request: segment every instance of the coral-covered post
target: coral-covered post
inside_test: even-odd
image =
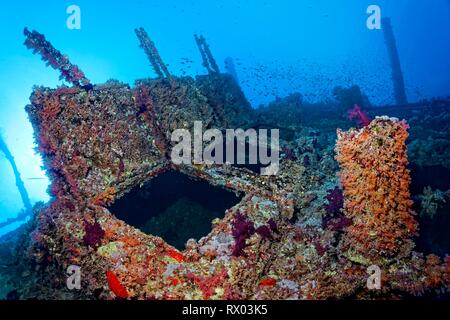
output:
[[[209,74],[219,74],[220,72],[219,68],[212,54],[209,46],[205,39],[202,35],[198,36],[199,35],[195,34],[194,37],[202,58],[203,66],[207,69]]]
[[[154,43],[150,38],[147,33],[143,28],[136,28],[135,32],[140,42],[140,47],[143,48],[155,72],[159,78],[163,78],[164,76],[170,80],[171,80],[171,76],[166,65],[161,58],[157,49]]]
[[[378,117],[367,126],[359,130],[353,129],[346,132],[338,131],[338,139],[336,147],[337,159],[341,167],[339,175],[344,192],[344,207],[346,216],[352,220],[352,224],[347,228],[343,244],[351,260],[375,263],[381,263],[387,259],[406,256],[410,253],[413,246],[411,238],[417,231],[417,226],[412,209],[412,202],[409,191],[410,179],[405,142],[408,136],[407,123],[394,118]]]
[[[392,78],[394,90],[394,96],[397,104],[407,104],[407,99],[405,89],[404,80],[402,71],[398,52],[396,42],[393,31],[390,18],[382,18],[382,23],[384,34],[385,42],[387,49],[390,61],[392,72]]]
[[[75,86],[90,86],[90,81],[85,76],[83,72],[75,65],[70,62],[67,56],[62,54],[62,53],[52,46],[50,42],[46,40],[45,36],[36,31],[29,31],[26,27],[23,32],[26,37],[25,44],[27,48],[32,49],[34,54],[38,52],[42,55],[42,60],[55,69],[60,71],[60,79],[63,79]]]

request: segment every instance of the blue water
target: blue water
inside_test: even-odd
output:
[[[405,79],[409,101],[450,94],[450,2],[446,0],[344,0],[338,1],[324,0],[172,1],[168,0],[152,1],[89,1],[83,0],[37,2],[19,1],[2,2],[0,10],[0,85],[0,132],[12,152],[32,203],[50,200],[47,193],[48,181],[40,157],[34,151],[33,132],[24,109],[34,84],[55,87],[62,84],[57,71],[46,67],[37,55],[33,55],[23,44],[24,39],[22,31],[25,26],[45,34],[55,47],[68,55],[73,63],[77,64],[94,83],[102,83],[112,78],[132,84],[136,79],[155,76],[143,52],[139,47],[133,28],[143,26],[155,42],[170,71],[176,75],[193,75],[205,73],[193,37],[195,32],[205,36],[222,71],[227,55],[234,58],[242,88],[253,106],[267,103],[276,98],[299,90],[309,102],[329,99],[333,86],[358,84],[374,104],[385,104],[393,102],[388,60],[382,30],[370,30],[366,28],[367,7],[372,4],[380,6],[383,16],[391,16]],[[0,154],[0,222],[17,215],[23,206],[9,162]],[[69,30],[66,26],[66,8],[73,3],[81,8],[81,30]],[[189,67],[183,63],[182,57],[193,60]]]

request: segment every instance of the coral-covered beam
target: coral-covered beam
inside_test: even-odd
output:
[[[31,211],[32,207],[31,203],[29,199],[28,193],[25,187],[19,171],[16,165],[14,158],[6,144],[1,135],[0,136],[0,149],[4,154],[7,160],[9,161],[13,171],[16,181],[16,185],[21,196],[24,206],[27,211]]]
[[[23,203],[25,210],[22,212],[15,218],[10,219],[4,222],[0,223],[0,228],[8,225],[15,222],[24,220],[32,211],[32,206],[26,189],[16,164],[14,158],[6,144],[1,135],[0,136],[0,151],[4,154],[6,158],[9,162],[12,168],[15,178],[17,187]]]
[[[62,54],[62,53],[52,46],[50,42],[46,40],[45,36],[36,31],[29,31],[26,27],[23,32],[26,37],[25,44],[27,48],[33,50],[33,54],[38,52],[42,55],[42,60],[55,69],[61,71],[60,79],[63,79],[75,86],[91,86],[90,81],[85,76],[83,72],[75,65],[70,62],[67,56]]]
[[[157,49],[154,43],[150,38],[147,33],[143,28],[136,28],[135,32],[140,42],[140,47],[143,48],[154,70],[158,77],[163,78],[164,76],[170,80],[171,76],[166,65],[161,58]]]
[[[201,54],[203,65],[208,71],[209,74],[220,73],[220,71],[216,62],[204,37],[200,35],[201,36],[199,36],[195,34],[194,37],[197,45]]]
[[[0,223],[0,229],[1,229],[14,223],[23,221],[30,215],[30,211],[23,210],[19,212],[19,213],[16,217],[12,218],[8,218],[8,219]]]

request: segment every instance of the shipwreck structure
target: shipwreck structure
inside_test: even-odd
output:
[[[393,84],[394,96],[395,100],[397,104],[401,105],[407,104],[407,98],[406,94],[403,74],[401,66],[400,59],[395,38],[390,18],[386,17],[382,19],[382,23],[385,42],[390,63],[391,69],[391,76]]]
[[[205,128],[225,129],[231,126],[250,127],[255,114],[231,75],[221,74],[209,58],[208,75],[182,78],[170,75],[143,29],[136,29],[141,45],[157,64],[154,68],[159,78],[137,81],[134,87],[114,81],[100,85],[84,86],[88,82],[71,63],[63,61],[65,79],[73,79],[73,87],[50,88],[36,87],[26,108],[34,128],[36,141],[51,179],[51,202],[34,206],[34,218],[18,247],[18,267],[32,269],[17,290],[20,298],[135,299],[308,299],[397,297],[422,294],[431,288],[446,289],[450,278],[450,261],[414,252],[411,238],[416,231],[413,213],[409,203],[407,162],[405,151],[406,124],[392,118],[376,118],[365,128],[340,134],[337,148],[338,160],[342,166],[343,195],[334,176],[332,153],[317,155],[317,141],[305,139],[282,143],[284,148],[279,175],[263,177],[248,168],[229,165],[174,165],[169,158],[171,131],[180,128],[192,129],[194,121],[201,120]],[[177,250],[162,237],[144,232],[126,223],[127,212],[120,212],[121,219],[111,212],[127,208],[113,205],[135,190],[168,172],[175,172],[191,179],[238,194],[238,202],[212,221],[210,231],[201,238],[188,240],[184,249]],[[374,263],[382,270],[382,289],[373,291],[367,288],[367,268]],[[69,290],[66,285],[69,266],[78,266],[81,271],[81,290]],[[27,33],[27,44],[47,44],[38,33]],[[399,171],[403,174],[391,185],[387,179]],[[368,146],[376,149],[376,155],[362,155]],[[389,197],[388,214],[383,213],[384,197]],[[372,170],[363,164],[378,160]],[[401,204],[394,201],[398,191],[401,195]],[[377,193],[377,184],[383,185],[382,194]],[[373,170],[381,170],[383,175],[375,176]],[[364,185],[370,185],[372,189],[364,190]],[[196,42],[205,45],[200,37]]]
[[[24,208],[21,213],[19,213],[16,217],[8,219],[0,224],[0,228],[7,226],[15,222],[24,220],[31,215],[32,211],[32,206],[29,197],[27,189],[26,189],[20,173],[17,167],[15,160],[4,139],[0,134],[0,151],[5,157],[9,163],[12,169],[15,179],[16,186],[20,195]]]

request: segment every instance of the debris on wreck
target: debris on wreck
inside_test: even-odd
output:
[[[352,85],[354,86],[346,87],[338,86],[334,87],[332,91],[334,98],[338,101],[339,105],[339,111],[343,111],[347,110],[351,108],[355,105],[357,105],[364,109],[370,106],[370,102],[367,96],[362,92],[360,87],[356,85]]]
[[[201,121],[205,126],[219,129],[254,118],[256,114],[230,75],[220,75],[203,37],[195,37],[209,63],[205,66],[211,74],[196,78],[176,78],[176,86],[168,85],[163,76],[169,78],[151,42],[142,29],[137,29],[137,33],[159,78],[136,81],[135,87],[113,82],[94,86],[92,91],[76,87],[60,89],[36,87],[26,108],[35,132],[36,141],[51,181],[50,192],[53,198],[49,203],[35,207],[29,233],[21,243],[20,265],[31,266],[18,291],[21,298],[130,299],[285,299],[386,298],[422,295],[433,289],[448,291],[450,278],[450,259],[413,252],[412,235],[417,231],[408,190],[409,176],[405,141],[408,133],[404,122],[388,118],[377,118],[360,130],[340,131],[336,148],[344,199],[335,176],[336,168],[333,157],[334,140],[321,137],[317,130],[295,127],[298,121],[287,125],[293,132],[289,140],[280,141],[288,155],[281,161],[279,174],[273,177],[261,176],[244,167],[216,164],[174,165],[168,156],[171,146],[170,133],[177,128],[192,130],[194,121]],[[243,195],[237,204],[225,210],[223,218],[213,219],[209,234],[199,239],[189,239],[181,252],[158,236],[145,233],[117,218],[108,208],[132,190],[169,170],[182,173],[190,178]],[[69,292],[65,286],[67,268],[73,264],[83,269],[82,290]],[[367,288],[367,266],[376,262],[383,271],[382,290],[374,292]],[[335,223],[326,223],[328,208],[335,219],[348,218],[337,227]],[[296,95],[294,106],[301,105]],[[84,81],[69,75],[68,79]]]

